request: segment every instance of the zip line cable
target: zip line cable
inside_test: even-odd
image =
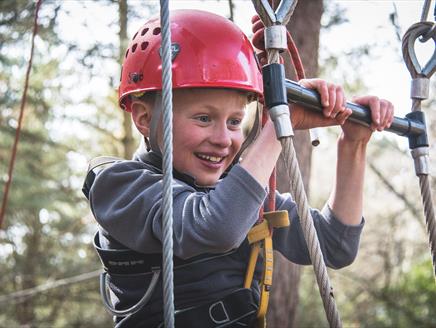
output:
[[[12,181],[12,177],[17,153],[18,144],[22,127],[22,123],[24,114],[24,109],[26,104],[30,73],[32,66],[33,57],[34,51],[34,42],[38,29],[38,15],[42,0],[38,0],[36,4],[34,17],[33,30],[30,53],[25,79],[24,88],[21,100],[20,111],[18,121],[18,125],[16,129],[15,137],[12,149],[12,152],[9,164],[8,171],[7,179],[4,188],[1,210],[0,211],[0,229],[1,229],[5,214],[7,205],[9,192]]]

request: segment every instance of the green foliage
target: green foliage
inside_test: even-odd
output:
[[[436,326],[436,318],[435,314],[436,304],[436,286],[432,266],[430,261],[426,261],[415,265],[406,273],[400,277],[396,283],[379,290],[373,290],[372,295],[374,300],[364,326],[369,327],[432,327]]]
[[[87,205],[79,191],[84,172],[77,172],[77,163],[70,162],[78,148],[73,148],[72,135],[63,135],[53,127],[74,123],[74,118],[61,117],[57,106],[68,103],[65,99],[65,91],[59,78],[63,71],[61,58],[47,55],[53,52],[61,41],[55,31],[56,19],[60,7],[58,2],[46,2],[40,13],[40,27],[36,45],[24,119],[5,219],[0,236],[0,292],[1,300],[0,327],[31,326],[76,327],[88,325],[102,328],[111,325],[111,318],[105,313],[99,299],[97,278],[75,285],[70,285],[20,298],[13,297],[14,292],[33,288],[46,283],[97,269],[100,265],[92,246],[91,237],[95,227],[89,224]],[[33,21],[34,2],[16,1],[2,1],[0,7],[0,36],[3,41],[0,46],[0,90],[5,91],[5,97],[0,97],[0,172],[7,172],[17,121],[23,87]],[[2,193],[6,176],[2,176]]]

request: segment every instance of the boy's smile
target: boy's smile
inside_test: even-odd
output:
[[[247,96],[243,93],[238,91],[225,89],[183,89],[174,91],[173,136],[173,164],[175,169],[182,173],[188,174],[195,178],[197,184],[203,186],[214,185],[232,162],[240,149],[244,138],[241,125],[247,102]]]

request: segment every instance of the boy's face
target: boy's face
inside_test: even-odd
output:
[[[173,165],[177,171],[188,174],[194,177],[198,185],[205,186],[214,185],[233,160],[240,149],[244,139],[241,125],[248,99],[244,93],[228,89],[188,89],[186,90],[175,90],[173,104]],[[161,132],[158,144],[162,145]]]

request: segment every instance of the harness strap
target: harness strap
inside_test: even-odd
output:
[[[97,232],[94,237],[94,246],[103,265],[105,271],[111,274],[123,274],[127,275],[142,274],[146,274],[154,272],[162,267],[162,253],[156,253],[148,254],[137,252],[128,248],[122,249],[105,249],[100,246],[99,232]],[[233,254],[237,250],[233,250],[222,254],[211,254],[199,255],[189,259],[184,260],[175,256],[173,258],[174,268],[177,269],[184,266],[207,261]]]
[[[263,243],[263,255],[264,259],[263,266],[263,273],[261,283],[261,288],[260,303],[257,315],[258,323],[258,327],[266,327],[266,323],[265,318],[267,311],[269,299],[269,293],[272,285],[273,271],[273,245],[272,236],[273,228],[277,228],[289,226],[290,223],[287,211],[275,211],[271,212],[265,212],[263,215],[264,220],[250,230],[247,236],[248,241],[252,246],[244,283],[244,288],[250,288],[253,278],[256,264],[260,250]]]
[[[253,292],[249,289],[240,289],[228,295],[227,295],[222,299],[214,302],[205,304],[191,309],[176,311],[176,327],[204,328],[209,327],[227,327],[248,316],[255,314],[257,308],[256,303],[253,297]]]
[[[107,272],[101,273],[100,278],[100,293],[103,303],[106,308],[112,315],[119,316],[123,316],[133,314],[137,312],[143,308],[149,301],[156,287],[160,274],[160,270],[156,269],[153,273],[151,281],[146,291],[142,297],[137,303],[130,307],[122,310],[117,310],[111,305],[110,298],[107,292]]]
[[[257,305],[252,290],[241,288],[226,295],[222,298],[199,305],[175,311],[175,327],[203,328],[246,327],[251,327],[252,322],[255,318],[257,309]],[[164,324],[162,321],[162,314],[149,316],[145,316],[142,312],[137,312],[122,319],[116,326],[116,328],[134,327],[149,328],[163,328]]]

